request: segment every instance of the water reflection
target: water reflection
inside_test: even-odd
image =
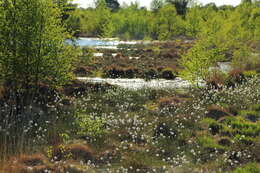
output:
[[[116,47],[120,44],[127,44],[129,45],[138,43],[135,41],[119,41],[118,39],[114,38],[107,38],[103,39],[95,38],[83,38],[81,37],[73,41],[71,40],[66,40],[66,43],[70,44],[74,44],[83,47],[96,47],[107,48],[105,47],[112,48],[118,48]]]

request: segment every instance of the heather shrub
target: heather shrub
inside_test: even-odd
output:
[[[176,77],[174,70],[171,68],[164,68],[163,70],[162,68],[161,75],[160,76],[164,79],[170,80],[174,80]]]

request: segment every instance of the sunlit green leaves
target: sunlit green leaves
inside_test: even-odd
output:
[[[15,1],[11,0],[7,2],[5,0],[2,10],[0,36],[0,61],[2,68],[2,79],[6,82],[12,81],[13,87],[20,88],[27,87],[30,85],[37,85],[40,81],[54,86],[61,85],[70,78],[71,62],[75,56],[71,48],[64,44],[64,40],[69,37],[61,23],[61,12],[51,0],[30,0],[26,1],[18,0]]]
[[[198,82],[199,80],[206,79],[207,76],[209,72],[209,68],[215,64],[215,63],[224,59],[224,56],[225,48],[219,47],[214,43],[214,39],[210,38],[206,39],[198,40],[194,47],[190,49],[188,53],[181,58],[180,63],[184,69],[181,73],[181,76],[186,79],[189,80],[194,83]]]

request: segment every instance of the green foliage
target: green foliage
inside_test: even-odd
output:
[[[250,51],[248,47],[244,45],[239,48],[235,50],[234,49],[233,56],[233,64],[236,68],[241,69],[245,69],[245,67],[249,62],[250,58],[251,60]]]
[[[78,114],[76,118],[77,118],[76,122],[78,129],[79,127],[77,134],[80,136],[86,136],[95,138],[100,137],[102,137],[105,133],[106,135],[106,131],[104,127],[105,121],[103,118],[99,118],[99,117],[92,118],[85,114]]]
[[[109,9],[107,8],[106,3],[105,1],[101,0],[96,9],[95,14],[96,15],[98,14],[98,32],[99,36],[104,37],[111,37],[113,32],[113,25],[111,25],[111,13]],[[92,20],[91,18],[90,20]]]
[[[68,20],[68,25],[72,28],[76,28],[80,27],[80,31],[79,34],[90,36],[95,36],[106,37],[117,36],[124,39],[142,39],[147,38],[160,39],[164,39],[164,40],[172,38],[172,37],[183,33],[182,28],[184,28],[184,23],[182,19],[177,15],[175,8],[171,5],[162,6],[162,8],[158,8],[158,12],[154,13],[145,9],[140,9],[137,4],[132,4],[120,9],[115,12],[111,13],[109,9],[106,5],[105,1],[98,1],[96,9],[88,9],[84,10],[78,9],[73,13]]]
[[[239,168],[235,169],[232,173],[258,173],[260,172],[260,168],[258,164],[254,163],[248,163],[248,164],[243,167],[244,168]]]
[[[161,8],[162,8],[165,3],[164,0],[153,0],[151,3],[151,9],[156,12],[157,11]]]
[[[152,11],[139,7],[138,3],[134,3],[118,8],[117,1],[112,1],[98,0],[96,4],[96,8],[82,9],[78,9],[71,14],[68,20],[69,28],[79,29],[79,35],[88,36],[110,37],[113,36],[125,39],[141,39],[148,38],[164,40],[170,39],[176,36],[188,36],[194,38],[204,38],[209,35],[214,36],[219,43],[228,48],[235,49],[238,43],[249,43],[249,41],[259,41],[259,32],[260,34],[259,25],[259,7],[256,2],[249,3],[245,3],[237,7],[227,6],[216,7],[216,5],[211,3],[204,6],[199,5],[189,0],[168,0],[168,2],[161,0],[154,0],[151,4]],[[188,3],[190,3],[190,8],[187,8]]]
[[[83,34],[86,36],[107,37],[112,37],[113,35],[114,29],[114,25],[111,24],[111,19],[112,15],[110,9],[106,6],[106,2],[103,0],[98,3],[96,8],[94,9],[79,9],[75,10],[72,14],[67,20],[67,24],[70,29],[74,31],[76,36]]]
[[[70,140],[70,136],[66,133],[62,133],[59,135],[62,139],[64,143],[65,141],[65,143],[69,141]]]
[[[151,13],[144,9],[140,10],[135,6],[137,5],[133,4],[132,5],[124,9],[120,9],[117,13],[112,16],[112,22],[115,27],[115,33],[117,33],[119,37],[121,37],[125,39],[142,39],[149,35],[149,20],[152,19]]]
[[[76,5],[74,4],[72,4],[72,0],[59,0],[57,1],[53,1],[61,11],[61,14],[62,22],[66,21],[70,15],[70,13],[76,9]]]
[[[210,148],[215,149],[224,149],[224,147],[220,145],[217,144],[214,140],[214,138],[207,136],[200,136],[202,137],[198,137],[198,144],[204,148],[206,149]]]
[[[81,49],[82,53],[79,59],[79,62],[78,63],[86,65],[94,61],[94,56],[93,58],[94,50],[91,48],[85,47]]]
[[[196,7],[189,9],[189,10],[186,16],[186,33],[187,35],[192,37],[196,37],[197,35],[201,30],[202,24],[201,24],[203,20],[201,15],[199,14],[201,14],[201,10],[196,5]]]
[[[69,31],[76,35],[77,34],[81,32],[82,31],[80,17],[77,13],[77,11],[76,9],[73,13],[72,11],[72,15],[66,20],[66,24]]]
[[[178,15],[185,15],[186,13],[186,11],[188,7],[188,5],[191,0],[168,0],[166,1],[174,5],[178,13]]]
[[[184,69],[181,73],[181,76],[186,79],[194,83],[202,79],[206,79],[207,76],[209,72],[209,68],[215,64],[215,63],[224,59],[224,55],[225,49],[221,47],[218,47],[215,42],[214,39],[210,38],[208,39],[204,39],[197,41],[193,48],[190,49],[186,55],[181,58],[180,63]]]
[[[27,1],[17,0],[15,1],[2,1],[0,20],[0,53],[1,79],[6,83],[11,83],[13,87],[17,90],[37,85],[40,81],[53,86],[58,86],[64,84],[70,78],[71,62],[75,56],[71,47],[65,45],[64,40],[69,36],[65,31],[61,24],[61,20],[59,18],[61,14],[59,9],[53,4],[51,0],[33,0]]]
[[[253,106],[252,104],[251,109],[259,112],[260,114],[260,104],[256,104],[254,105]]]
[[[180,17],[176,15],[178,14],[177,13],[175,9],[172,5],[166,5],[159,10],[156,25],[157,32],[159,40],[168,40],[178,35],[182,32],[182,21]]]
[[[251,29],[253,33],[253,37],[255,38],[252,38],[258,42],[260,42],[260,7],[258,6],[259,7],[255,8],[251,11],[251,15],[249,19],[249,24]]]
[[[56,148],[55,148],[52,146],[48,147],[46,153],[47,153],[47,157],[50,159],[54,159],[54,161],[57,156],[55,155],[58,153],[55,153],[55,149],[58,150],[59,151],[59,155],[65,158],[66,159],[71,159],[72,157],[72,153],[67,151],[66,146],[62,144],[58,145],[60,146],[56,146]]]
[[[230,131],[233,135],[238,134],[243,135],[245,137],[254,137],[259,136],[260,132],[259,120],[257,123],[251,122],[247,119],[242,118],[244,117],[232,118],[234,117],[230,117],[226,119],[224,123],[224,124],[229,127],[225,129],[229,130],[228,129],[232,131]]]

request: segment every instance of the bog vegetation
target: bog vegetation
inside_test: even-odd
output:
[[[213,172],[248,173],[260,173],[260,1],[244,0],[236,7],[226,5],[218,7],[212,3],[203,6],[191,0],[153,0],[150,10],[135,3],[128,5],[120,4],[115,0],[97,0],[94,7],[83,9],[78,7],[67,0],[0,0],[0,169],[0,173],[67,173],[106,172],[180,172],[209,173]],[[106,77],[111,78],[144,78],[148,80],[159,78],[175,80],[177,76],[187,80],[192,84],[190,88],[180,89],[149,89],[145,88],[136,90],[125,89],[105,83],[88,83],[77,80],[78,76]],[[116,50],[110,50],[90,48],[82,48],[64,43],[66,39],[76,40],[78,37],[117,37],[123,40],[148,40],[147,44],[122,45]],[[228,71],[217,67],[219,63],[229,63]],[[103,57],[94,57],[95,52],[104,53]],[[203,82],[203,86],[198,84]]]

